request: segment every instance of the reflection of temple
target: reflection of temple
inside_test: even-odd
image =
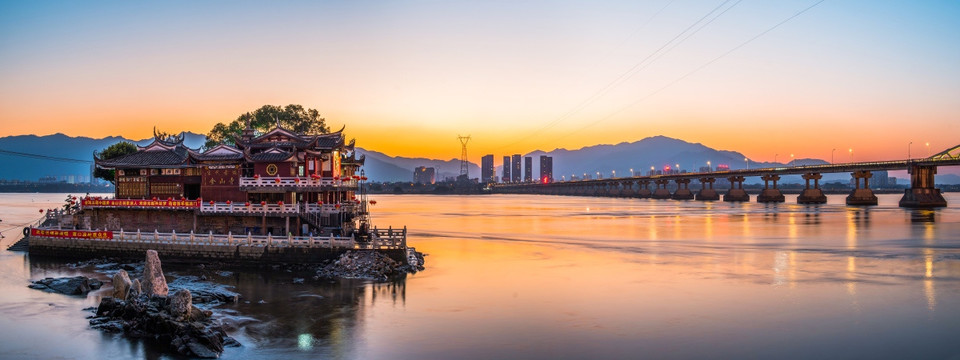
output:
[[[220,145],[201,152],[184,146],[182,137],[161,138],[156,136],[151,144],[141,147],[134,153],[110,159],[94,158],[98,168],[115,170],[116,186],[115,200],[86,201],[82,205],[86,216],[79,221],[81,228],[103,228],[112,230],[121,224],[148,229],[245,234],[288,234],[299,235],[332,233],[338,235],[351,234],[356,227],[354,220],[364,214],[364,205],[356,196],[364,178],[357,173],[365,159],[355,157],[353,141],[345,145],[342,130],[328,134],[310,135],[296,133],[278,126],[263,134],[256,135],[248,124],[242,135],[233,139],[235,145]],[[119,199],[136,199],[144,201],[130,202]],[[192,214],[176,210],[194,210]]]
[[[405,276],[383,283],[370,283],[366,281],[345,279],[331,282],[323,281],[307,281],[301,285],[292,283],[290,275],[258,272],[236,272],[227,279],[217,280],[236,287],[245,301],[227,307],[237,311],[243,318],[250,317],[258,321],[242,324],[242,332],[255,346],[243,351],[252,351],[251,357],[263,357],[256,348],[262,348],[271,357],[280,357],[285,353],[302,356],[304,351],[318,355],[322,358],[355,358],[358,345],[364,342],[366,320],[371,318],[376,306],[391,308],[405,306]]]

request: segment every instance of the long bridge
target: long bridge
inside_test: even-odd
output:
[[[806,183],[796,202],[803,204],[824,204],[827,200],[818,183],[824,173],[840,173],[849,172],[855,180],[855,187],[846,200],[847,205],[877,205],[877,198],[869,186],[872,171],[895,170],[907,170],[910,175],[910,188],[906,189],[899,203],[900,207],[917,208],[947,207],[946,200],[935,186],[935,175],[939,166],[960,166],[960,144],[928,158],[884,161],[777,167],[672,174],[544,183],[507,183],[491,184],[492,191],[498,193],[557,195],[606,196],[663,199],[712,201],[721,200],[720,193],[712,187],[718,178],[726,178],[730,183],[730,187],[722,197],[722,201],[735,202],[750,201],[750,196],[743,188],[744,178],[758,176],[765,182],[763,188],[756,198],[758,202],[785,202],[785,197],[777,186],[782,175],[801,175]],[[700,182],[701,190],[694,194],[689,185],[694,179]],[[670,183],[676,183],[676,189],[672,192],[667,188]]]

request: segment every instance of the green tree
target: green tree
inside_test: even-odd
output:
[[[220,144],[233,144],[233,137],[239,137],[249,121],[252,129],[260,135],[274,128],[278,121],[283,128],[299,133],[310,134],[316,134],[329,133],[329,128],[325,125],[325,120],[316,109],[307,109],[300,105],[291,104],[285,106],[265,105],[254,111],[242,114],[235,120],[227,124],[221,123],[216,124],[207,135],[206,148],[214,147]]]
[[[111,145],[94,155],[102,160],[106,160],[115,158],[137,152],[137,146],[127,141],[122,141]],[[111,169],[94,168],[94,177],[99,178],[112,183],[115,183],[115,171]]]

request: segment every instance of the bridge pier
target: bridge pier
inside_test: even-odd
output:
[[[639,198],[650,198],[652,195],[652,193],[648,187],[651,181],[647,180],[641,180],[637,182],[640,187],[638,191],[636,196]]]
[[[797,198],[797,204],[826,204],[827,199],[823,192],[819,187],[819,181],[823,176],[819,173],[807,173],[802,175],[802,177],[805,181],[805,188]],[[814,187],[810,188],[810,180],[814,180]]]
[[[656,190],[652,193],[652,198],[657,199],[670,199],[671,195],[669,191],[666,187],[670,180],[663,179],[659,179],[654,181],[657,186]]]
[[[856,171],[852,173],[852,175],[855,181],[855,189],[850,193],[846,199],[847,205],[861,206],[878,205],[878,198],[869,187],[869,180],[872,176],[871,171]],[[860,180],[863,179],[863,186],[861,189]]]
[[[939,189],[935,188],[935,182],[936,166],[909,165],[908,170],[911,176],[911,188],[905,190],[905,194],[901,199],[899,203],[899,207],[916,208],[926,208],[947,207],[946,199],[943,197]]]
[[[633,185],[634,181],[630,180],[632,181],[625,181],[621,182],[621,187],[620,196],[623,197],[633,197],[636,193],[634,189],[633,190]]]
[[[729,183],[730,181],[731,186],[727,193],[723,197],[723,201],[728,202],[741,202],[750,200],[749,194],[746,193],[743,189],[743,181],[746,179],[742,176],[732,176],[728,178]]]
[[[719,194],[714,190],[713,185],[716,180],[715,178],[704,177],[699,179],[702,189],[696,195],[695,199],[699,201],[713,201],[720,200]]]
[[[689,190],[688,186],[691,180],[689,179],[675,179],[678,188],[672,196],[673,199],[678,200],[691,200],[695,198],[694,194]]]
[[[784,202],[785,198],[781,191],[777,187],[777,183],[781,177],[779,175],[771,174],[761,176],[761,179],[764,180],[764,188],[761,193],[757,197],[757,202]],[[769,188],[769,184],[772,180],[773,184],[773,188]]]

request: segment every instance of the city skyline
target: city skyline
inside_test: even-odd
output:
[[[867,2],[793,1],[775,3],[658,1],[638,4],[628,2],[474,3],[315,4],[294,2],[279,4],[178,3],[174,5],[109,3],[77,4],[68,2],[3,4],[0,26],[0,122],[0,136],[63,133],[73,136],[147,138],[153,125],[165,131],[206,133],[218,122],[228,122],[265,104],[298,104],[319,110],[333,129],[341,126],[363,146],[396,156],[451,158],[459,151],[456,133],[471,133],[470,161],[478,164],[482,154],[510,154],[636,141],[649,136],[664,135],[721,149],[737,150],[756,161],[782,160],[787,156],[826,159],[854,148],[854,161],[916,157],[936,152],[960,142],[949,130],[960,114],[956,98],[960,91],[960,20],[960,3],[926,2],[909,5]]]

